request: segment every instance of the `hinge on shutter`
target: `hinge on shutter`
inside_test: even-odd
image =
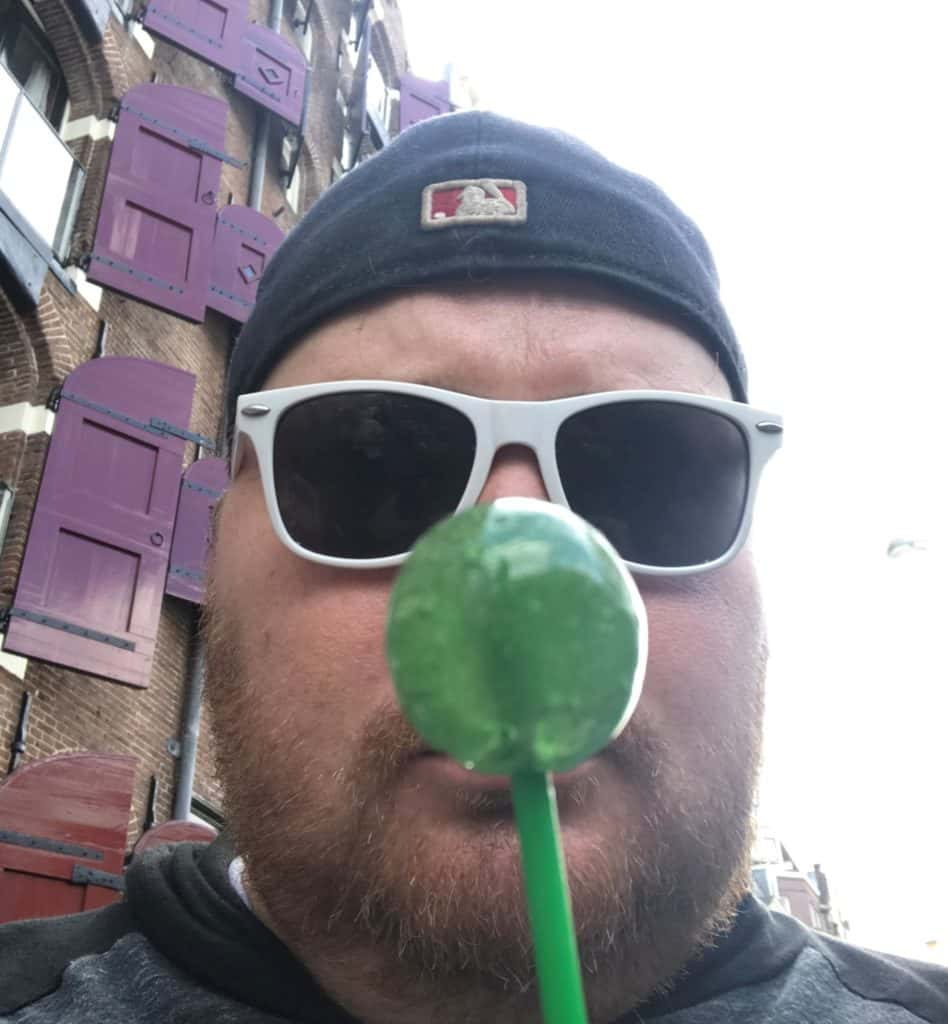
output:
[[[43,625],[49,628],[66,632],[90,640],[107,644],[123,650],[135,651],[135,643],[126,639],[85,627],[41,613],[36,612],[26,609],[11,607],[7,613],[8,618],[21,618],[27,621]]]
[[[125,880],[123,875],[107,872],[76,864],[73,868],[71,880],[74,884],[89,884],[113,889],[122,893],[125,889]]]
[[[150,422],[150,426],[154,431],[191,441],[210,451],[216,451],[216,442],[212,439],[198,433],[194,433],[169,423],[159,418],[153,417]]]
[[[197,484],[185,478],[182,481],[182,486],[188,489],[207,496],[216,500],[222,496],[222,491],[199,484]]]
[[[46,407],[53,412],[57,412],[59,408],[63,389],[61,385],[57,385],[52,388],[50,392],[46,403]]]
[[[157,417],[152,417],[148,423],[127,415],[111,407],[93,401],[71,392],[60,390],[60,397],[119,421],[129,426],[160,436],[173,436],[186,440],[190,440],[212,452],[216,451],[216,441],[202,435],[185,430]]]
[[[5,633],[9,625],[11,607],[5,607],[0,610],[0,631]]]
[[[117,124],[121,108],[121,100],[115,100],[111,105],[105,119]]]
[[[121,110],[126,110],[146,123],[157,127],[182,140],[192,150],[204,153],[239,169],[247,167],[247,162],[231,156],[213,147],[200,137],[189,135],[174,125],[146,113],[126,103],[121,103]]]
[[[155,18],[159,18],[169,23],[179,30],[184,32],[196,38],[202,42],[223,51],[223,45],[221,41],[196,30],[190,25],[178,18],[163,11],[156,11],[151,15]],[[144,21],[144,13],[142,13],[142,21]]]
[[[254,303],[214,285],[210,285],[210,290],[224,298],[248,309],[252,308]]]
[[[182,578],[194,580],[200,582],[204,582],[207,574],[201,571],[197,571],[180,566],[171,566],[169,569],[169,575]]]
[[[0,830],[0,842],[32,849],[55,853],[92,860],[100,861],[104,858],[102,852],[76,844],[36,835],[9,830]]]

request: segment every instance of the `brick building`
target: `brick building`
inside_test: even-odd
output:
[[[131,849],[146,823],[169,820],[182,783],[190,797],[190,770],[182,765],[183,714],[199,692],[200,660],[196,631],[208,513],[227,476],[213,452],[221,440],[224,377],[230,346],[254,299],[257,278],[278,242],[333,179],[384,145],[402,125],[449,108],[443,83],[426,83],[408,76],[402,25],[395,0],[0,0],[0,610],[4,611],[0,677],[0,775],[20,764],[0,788],[0,885],[35,833],[53,861],[78,834],[61,810],[38,816],[46,788],[67,775],[93,804],[111,784],[112,842]],[[212,738],[204,727],[196,746],[191,806],[213,821],[221,798],[212,767]],[[66,752],[94,752],[101,760],[43,760]]]

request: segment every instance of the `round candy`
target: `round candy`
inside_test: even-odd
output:
[[[387,637],[389,663],[402,710],[427,743],[470,768],[493,775],[525,771],[566,771],[602,749],[626,724],[640,693],[646,657],[647,633],[644,607],[630,573],[604,537],[581,518],[553,503],[523,498],[507,498],[479,506],[439,523],[420,540],[399,574],[390,602]]]

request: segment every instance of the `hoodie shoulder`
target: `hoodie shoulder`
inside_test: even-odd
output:
[[[948,1020],[948,968],[931,963],[922,962],[873,951],[816,933],[811,933],[810,947],[828,963],[842,987],[870,1002],[900,1007],[921,1020],[933,1024],[945,1024]]]
[[[106,952],[123,936],[137,929],[126,902],[122,902],[93,911],[65,916],[12,922],[0,926],[0,1013],[10,1013],[47,995],[58,987],[64,972],[71,962],[83,956]]]

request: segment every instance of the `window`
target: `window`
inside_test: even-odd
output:
[[[192,796],[190,811],[190,819],[205,823],[222,832],[226,825],[226,821],[222,809],[210,800],[195,793]]]
[[[5,542],[11,513],[14,495],[13,489],[4,481],[0,481],[0,552]]]
[[[84,172],[68,148],[17,81],[4,67],[0,67],[0,203],[6,201],[57,259],[62,263],[67,255],[73,222],[84,178]]]
[[[386,145],[389,140],[389,130],[391,103],[391,94],[374,59],[370,58],[367,71],[366,82],[366,108],[376,139],[374,140],[379,147]]]
[[[38,260],[54,269],[62,281],[65,275],[56,267],[66,259],[85,173],[58,134],[69,104],[65,78],[31,8],[19,0],[0,0],[0,212],[10,247],[4,258],[14,277],[35,304],[43,278],[30,270]]]
[[[300,205],[302,172],[299,165],[303,142],[301,133],[287,133],[282,140],[280,155],[280,176],[288,202],[294,212],[300,212]]]
[[[292,5],[292,12],[290,18],[293,34],[307,62],[311,62],[314,45],[314,39],[313,22],[315,14],[314,7],[314,0],[296,0]]]
[[[64,76],[35,16],[20,0],[0,0],[0,60],[12,75],[33,105],[57,131],[61,126],[68,98]]]
[[[348,52],[351,66],[355,67],[363,33],[368,20],[368,3],[364,0],[352,0],[348,26],[345,32],[345,42]]]
[[[343,173],[353,168],[355,162],[357,152],[356,141],[351,132],[346,130],[343,135],[340,165]]]

